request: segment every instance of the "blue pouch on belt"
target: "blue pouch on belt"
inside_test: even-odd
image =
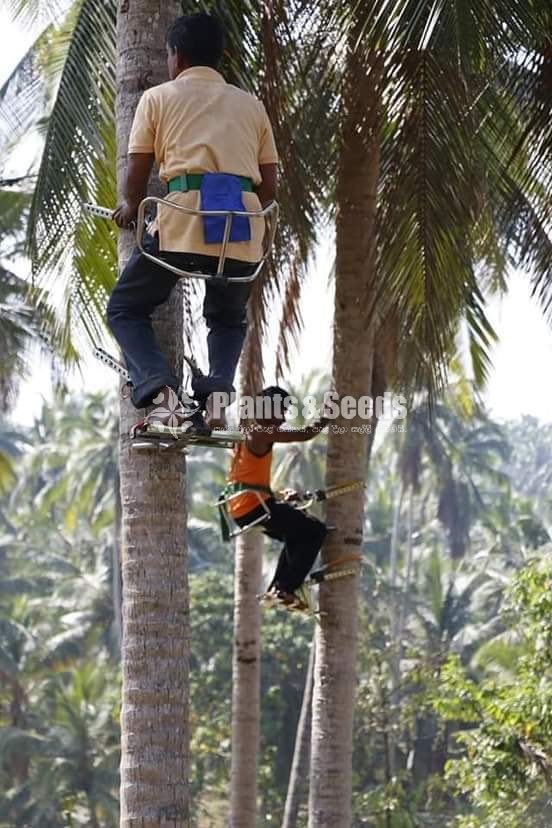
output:
[[[200,205],[202,210],[230,210],[245,211],[242,196],[242,188],[239,176],[223,173],[204,173],[201,180],[200,193],[201,201]],[[222,216],[202,216],[205,244],[221,243],[223,239],[226,218]],[[233,216],[231,220],[230,241],[234,242],[249,241],[251,237],[250,219],[246,217]]]

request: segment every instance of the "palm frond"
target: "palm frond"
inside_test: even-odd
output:
[[[378,266],[381,288],[401,321],[402,339],[415,348],[417,365],[412,365],[414,384],[422,387],[433,378],[442,386],[459,316],[477,291],[471,248],[473,227],[477,218],[478,192],[478,159],[472,142],[472,125],[466,114],[469,104],[462,79],[441,56],[420,51],[399,56],[393,69],[394,90],[388,105],[389,116],[385,125],[382,146],[382,172],[380,180],[380,210],[378,218]]]
[[[30,27],[37,24],[55,22],[66,11],[71,0],[7,0],[6,4],[13,20],[19,20],[26,25]]]
[[[8,257],[16,255],[22,252],[21,241],[24,236],[28,209],[31,199],[30,193],[6,186],[0,181],[0,232],[1,236],[0,253],[1,257]]]
[[[489,363],[488,349],[495,336],[486,317],[481,286],[503,286],[508,261],[531,269],[534,289],[547,309],[551,309],[550,232],[547,197],[550,190],[550,114],[546,80],[549,76],[550,30],[546,3],[521,4],[516,0],[446,3],[435,0],[381,1],[370,4],[338,2],[323,10],[317,20],[330,34],[337,57],[345,37],[359,55],[359,84],[362,62],[366,74],[374,54],[384,55],[385,74],[382,92],[381,171],[378,196],[378,283],[371,299],[379,318],[396,309],[400,321],[401,375],[412,379],[414,387],[443,388],[460,318],[467,322],[476,380],[484,383]],[[338,100],[346,94],[338,60],[326,61],[328,82]],[[333,198],[331,188],[327,188],[329,202]]]
[[[485,155],[485,174],[489,223],[512,264],[525,269],[531,276],[534,291],[549,317],[552,300],[552,225],[549,208],[549,195],[552,184],[552,134],[550,104],[546,90],[552,70],[552,62],[547,51],[520,55],[504,64],[492,87],[488,88],[478,101],[477,110],[479,136]]]
[[[36,308],[28,302],[29,290],[28,284],[0,264],[0,410],[6,410],[14,401],[19,384],[29,373],[29,349],[32,341],[39,341],[42,337],[43,319],[40,307]]]
[[[114,0],[79,0],[72,7],[57,36],[55,60],[62,68],[53,109],[49,117],[43,153],[34,194],[29,225],[29,249],[38,283],[51,288],[51,301],[59,314],[59,334],[69,326],[81,325],[86,334],[93,335],[102,324],[103,301],[114,280],[115,238],[110,230],[82,216],[80,203],[105,197],[114,202],[114,127],[113,116],[115,49],[115,21],[116,5]],[[75,269],[80,269],[80,279],[76,278]]]
[[[39,37],[20,61],[0,89],[0,148],[5,159],[11,150],[23,135],[45,115],[48,101],[47,86],[41,70],[40,55],[53,30],[49,26]]]

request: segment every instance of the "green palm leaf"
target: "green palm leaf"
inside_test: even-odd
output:
[[[51,34],[51,28],[48,28],[36,41],[17,65],[8,78],[0,88],[0,147],[5,155],[32,126],[36,125],[41,116],[45,114],[48,100],[47,87],[40,67],[40,55]]]
[[[108,231],[98,230],[96,223],[81,219],[81,202],[96,200],[98,192],[98,173],[111,179],[111,193],[113,189],[114,170],[106,168],[113,157],[114,22],[115,18],[115,2],[107,1],[78,0],[72,7],[57,38],[55,59],[62,67],[53,109],[49,117],[44,149],[34,194],[29,225],[29,246],[35,272],[41,277],[47,272],[49,285],[55,278],[64,299],[66,312],[68,287],[75,264],[81,263],[90,268],[95,264],[101,274],[99,290],[106,281],[106,256],[114,262],[114,242]],[[83,313],[84,324],[94,320],[97,309],[96,290],[89,298],[84,289],[78,289],[76,313]]]
[[[377,285],[370,287],[369,299],[380,320],[395,311],[400,322],[399,378],[434,391],[444,383],[460,320],[467,321],[476,380],[483,383],[489,367],[488,349],[495,336],[485,314],[483,296],[489,288],[503,285],[507,261],[530,268],[535,290],[547,308],[550,291],[550,225],[546,223],[550,157],[550,120],[544,82],[549,64],[549,12],[545,3],[522,4],[516,1],[447,4],[436,0],[415,0],[391,3],[382,1],[371,4],[337,3],[323,9],[320,17],[338,57],[346,44],[358,54],[357,76],[358,90],[378,60],[384,61],[379,103],[381,113],[379,139],[381,156],[378,201]],[[344,107],[349,100],[340,75],[341,60],[327,60],[327,82]],[[374,152],[367,135],[366,152]]]

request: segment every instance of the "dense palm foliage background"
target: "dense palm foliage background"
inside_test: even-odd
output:
[[[377,281],[369,298],[376,318],[394,334],[394,370],[388,380],[435,388],[455,353],[458,326],[467,325],[474,375],[482,383],[488,370],[488,348],[495,335],[485,315],[485,293],[506,287],[509,264],[524,265],[546,312],[551,304],[551,252],[548,201],[552,172],[550,162],[550,8],[544,0],[436,4],[431,0],[361,4],[348,0],[251,3],[247,0],[215,1],[201,5],[220,15],[228,30],[225,76],[260,95],[269,110],[280,150],[282,222],[275,267],[259,286],[251,309],[259,342],[266,331],[270,301],[282,294],[283,364],[287,355],[285,337],[299,325],[298,302],[305,265],[321,230],[335,219],[336,192],[348,114],[357,108],[375,128],[365,137],[368,152],[378,155]],[[0,147],[5,158],[24,135],[39,130],[43,145],[32,191],[27,237],[36,282],[46,289],[63,355],[72,356],[71,337],[101,337],[105,299],[115,277],[115,238],[112,228],[81,213],[82,200],[113,204],[115,196],[114,64],[116,3],[112,0],[69,0],[54,4],[10,0],[11,11],[25,21],[42,21],[41,34],[0,91]],[[197,11],[198,3],[183,1],[184,12]]]
[[[354,767],[354,826],[509,826],[550,824],[548,793],[552,768],[552,720],[548,701],[552,676],[550,459],[552,428],[529,418],[499,426],[478,409],[469,418],[459,413],[458,391],[453,389],[436,413],[436,428],[427,430],[421,417],[393,423],[376,451],[367,494]],[[119,663],[117,589],[114,522],[117,510],[114,400],[97,395],[85,397],[59,396],[27,430],[2,423],[0,445],[9,477],[0,497],[0,773],[2,826],[117,826]],[[192,777],[195,825],[221,826],[227,806],[230,747],[230,698],[233,588],[231,547],[221,544],[213,503],[221,481],[220,456],[199,449],[190,460],[190,541],[192,616]],[[272,610],[264,615],[262,659],[263,710],[260,779],[262,826],[275,825],[281,819],[312,632],[312,622]],[[321,484],[324,445],[309,453],[279,454],[276,476],[292,485],[304,485],[306,460],[310,485]],[[267,578],[275,549],[266,558]],[[306,825],[304,809],[298,825]]]

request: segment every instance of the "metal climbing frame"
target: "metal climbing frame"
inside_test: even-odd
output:
[[[258,211],[210,211],[185,207],[168,200],[148,195],[140,204],[138,209],[136,227],[136,240],[142,255],[180,277],[199,279],[206,281],[216,281],[234,283],[250,282],[254,281],[261,271],[270,253],[274,241],[277,225],[279,208],[277,202],[273,201],[264,208]],[[145,230],[145,212],[148,204],[162,205],[164,209],[169,208],[190,216],[200,217],[204,216],[225,218],[225,225],[216,274],[208,274],[180,269],[149,253],[143,248],[143,237]],[[227,257],[227,253],[233,217],[244,217],[252,219],[264,219],[265,227],[262,256],[254,272],[249,275],[232,275],[230,278],[224,275],[224,267]]]
[[[270,512],[264,500],[258,491],[250,489],[243,489],[217,501],[217,505],[219,509],[222,521],[224,519],[228,532],[228,538],[232,539],[241,535],[260,525],[270,518]],[[259,502],[259,506],[263,508],[264,514],[245,526],[241,526],[230,516],[228,508],[229,503],[235,498],[245,494],[252,494],[256,496]]]
[[[258,491],[251,489],[245,489],[217,500],[217,505],[220,511],[221,517],[225,522],[229,538],[234,538],[249,531],[265,521],[270,517],[270,513]],[[358,480],[335,485],[324,489],[313,491],[298,492],[297,497],[284,501],[300,511],[307,511],[314,503],[330,499],[364,488],[364,481]],[[237,525],[229,515],[227,505],[233,498],[245,493],[255,494],[264,510],[265,514],[249,524],[242,526]]]
[[[140,203],[135,224],[137,245],[143,255],[150,260],[180,277],[227,283],[253,282],[261,271],[269,255],[274,242],[279,212],[278,202],[273,201],[260,211],[209,211],[185,207],[163,198],[148,196]],[[143,237],[146,229],[145,212],[148,204],[159,204],[166,208],[173,209],[187,215],[198,217],[207,216],[225,218],[225,227],[218,261],[216,274],[209,274],[181,269],[169,264],[161,258],[148,253],[143,246]],[[253,273],[248,275],[234,275],[230,277],[224,276],[224,267],[226,260],[233,216],[254,219],[264,219],[265,229],[263,240],[262,256]],[[112,220],[114,210],[90,203],[84,203],[83,208],[89,213],[98,217]]]

